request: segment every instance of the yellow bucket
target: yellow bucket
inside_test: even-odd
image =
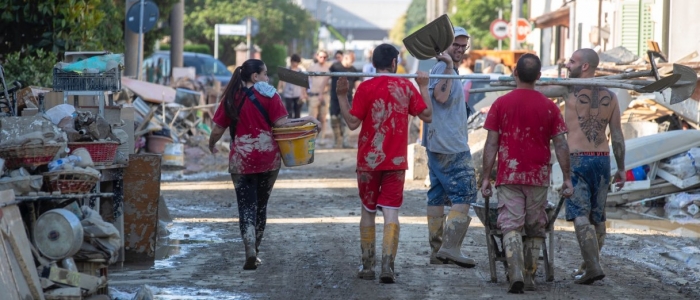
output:
[[[309,123],[301,126],[278,128],[273,128],[273,135],[279,146],[283,162],[285,166],[289,167],[305,165],[312,163],[314,159],[315,142],[317,135],[317,130],[315,124]]]

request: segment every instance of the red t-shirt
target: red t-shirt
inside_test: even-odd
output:
[[[491,107],[484,125],[485,129],[499,132],[499,148],[496,186],[504,184],[517,184],[539,186],[549,186],[549,181],[551,152],[550,151],[550,139],[557,135],[566,133],[567,129],[560,110],[555,103],[536,90],[517,89],[497,99]]]
[[[236,174],[249,174],[260,173],[279,169],[281,165],[280,151],[277,143],[273,138],[271,127],[256,106],[248,98],[241,90],[235,100],[235,107],[239,106],[241,101],[245,101],[241,109],[236,127],[235,138],[231,145],[231,151],[229,155],[229,172]],[[275,94],[272,98],[265,97],[253,89],[255,96],[267,112],[273,124],[278,120],[288,115],[279,95]],[[213,118],[213,122],[221,127],[228,128],[231,122],[223,105],[225,101],[221,101]]]
[[[420,93],[408,79],[385,76],[379,76],[361,83],[358,88],[353,99],[350,114],[362,120],[362,127],[359,137],[357,163],[357,171],[404,170],[408,169],[407,160],[408,115],[416,116],[427,108]]]

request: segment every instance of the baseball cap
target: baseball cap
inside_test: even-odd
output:
[[[470,37],[466,30],[462,27],[454,27],[454,34],[455,38],[461,36],[463,36]]]

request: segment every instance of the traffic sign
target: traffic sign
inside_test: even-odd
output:
[[[496,19],[491,23],[490,27],[490,31],[493,36],[498,40],[502,40],[506,38],[508,35],[508,23],[504,20],[500,19]]]
[[[246,25],[230,24],[216,24],[216,32],[220,35],[226,35],[245,36],[247,27]]]
[[[248,25],[248,19],[250,19],[251,23],[250,33],[254,38],[259,32],[259,23],[257,19],[253,17],[247,17],[243,19],[239,24],[246,26]]]
[[[516,34],[516,40],[520,43],[525,42],[527,36],[531,31],[531,26],[530,22],[523,18],[519,18],[517,21]],[[508,29],[507,33],[509,37],[512,35],[512,27],[511,23],[508,23]]]
[[[154,2],[150,1],[143,1],[143,14],[141,14],[141,3],[137,2],[130,7],[127,13],[126,18],[126,27],[133,32],[139,33],[139,26],[142,26],[141,33],[145,33],[149,31],[156,26],[159,16],[159,11],[158,7]],[[141,16],[143,16],[143,20],[141,22]]]

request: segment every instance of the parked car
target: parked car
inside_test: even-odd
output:
[[[190,52],[183,52],[183,63],[184,67],[194,67],[197,80],[204,83],[208,80],[215,79],[221,82],[222,88],[226,86],[231,78],[232,74],[222,62],[210,55],[206,54]],[[157,51],[143,61],[143,66],[153,66],[157,65],[159,59],[162,59],[163,66],[161,69],[161,74],[162,78],[166,78],[170,72],[171,68],[169,51]]]

